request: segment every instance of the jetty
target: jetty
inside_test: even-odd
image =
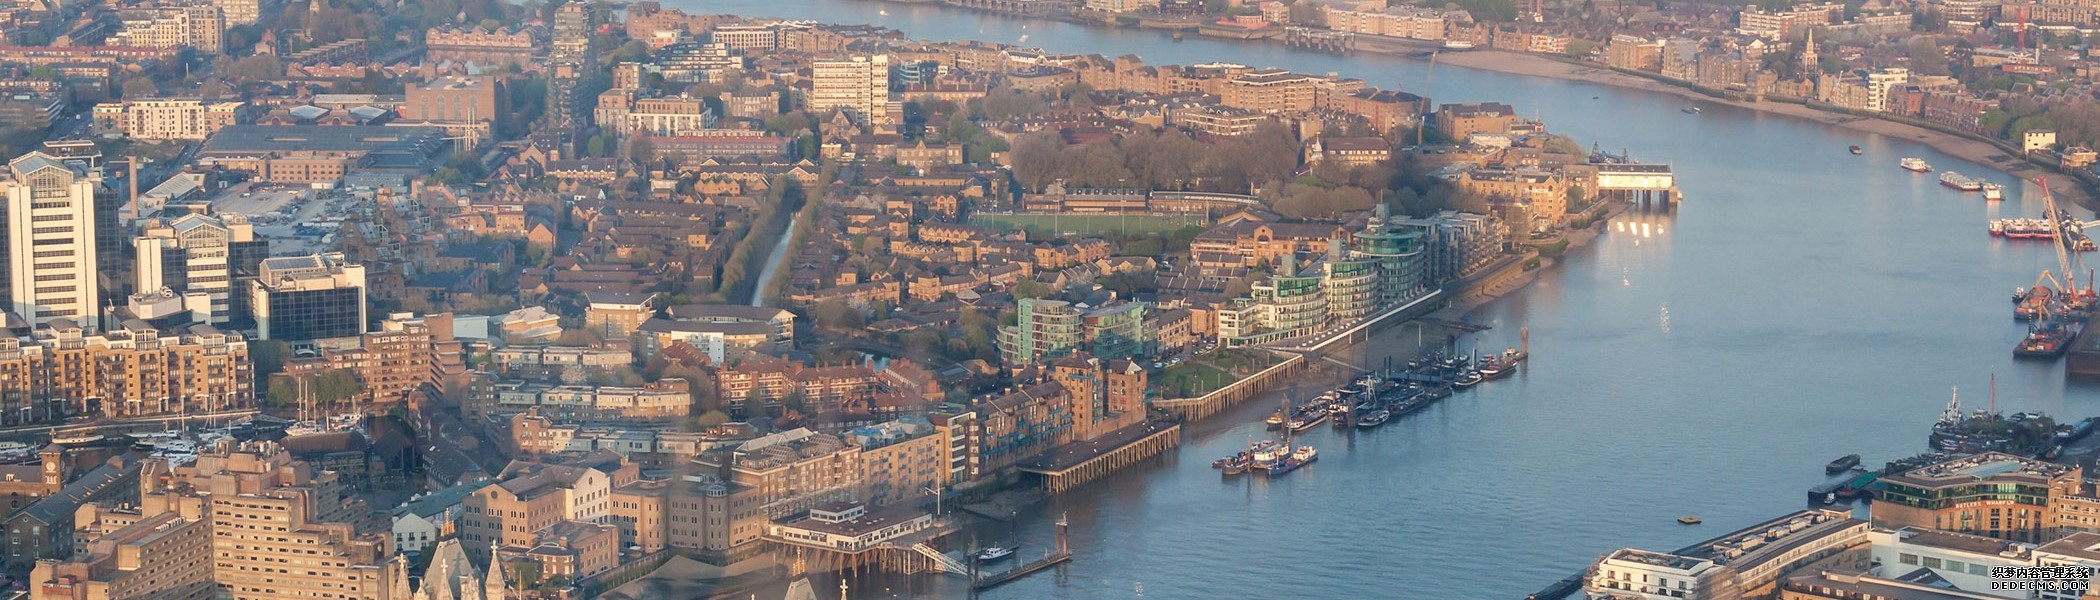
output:
[[[975,560],[972,561],[971,592],[973,597],[980,591],[1015,581],[1027,576],[1064,563],[1071,560],[1067,531],[1069,522],[1067,515],[1061,515],[1056,524],[1056,546],[1052,551],[1041,558],[1018,565],[1006,571],[985,575],[977,575],[974,571]]]

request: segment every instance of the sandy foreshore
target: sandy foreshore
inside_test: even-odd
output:
[[[1689,89],[1604,68],[1567,63],[1537,56],[1500,50],[1474,50],[1439,54],[1438,62],[1457,66],[1505,73],[1579,81],[1676,95],[1682,97],[1815,121],[1858,131],[1912,140],[1965,160],[1976,162],[2027,179],[2044,176],[2058,198],[2093,206],[2093,195],[2074,178],[2029,162],[1987,142],[1894,121],[1825,111],[1794,103],[1767,101],[1750,102],[1717,98]]]

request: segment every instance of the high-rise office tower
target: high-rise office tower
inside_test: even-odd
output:
[[[6,199],[4,220],[5,256],[8,307],[33,326],[63,318],[89,329],[97,328],[99,295],[96,192],[102,176],[80,162],[67,162],[41,152],[32,152],[10,161],[6,179],[0,181],[0,196]]]

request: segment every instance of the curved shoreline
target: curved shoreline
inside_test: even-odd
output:
[[[1921,143],[1944,153],[2026,179],[2041,177],[2049,182],[2051,191],[2060,198],[2094,209],[2095,197],[2079,179],[2013,155],[1992,143],[1888,119],[1828,111],[1797,103],[1770,101],[1746,101],[1715,97],[1687,88],[1598,66],[1568,63],[1543,57],[1503,50],[1484,49],[1438,54],[1437,61],[1443,64],[1494,72],[1583,82],[1621,88],[1669,94],[1688,99],[1732,106],[1760,112],[1804,119],[1865,133],[1882,135]]]

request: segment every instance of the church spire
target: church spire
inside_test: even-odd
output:
[[[1819,59],[1817,55],[1814,33],[1815,29],[1812,27],[1808,29],[1804,47],[1800,55],[1804,77],[1811,77],[1820,72]]]

